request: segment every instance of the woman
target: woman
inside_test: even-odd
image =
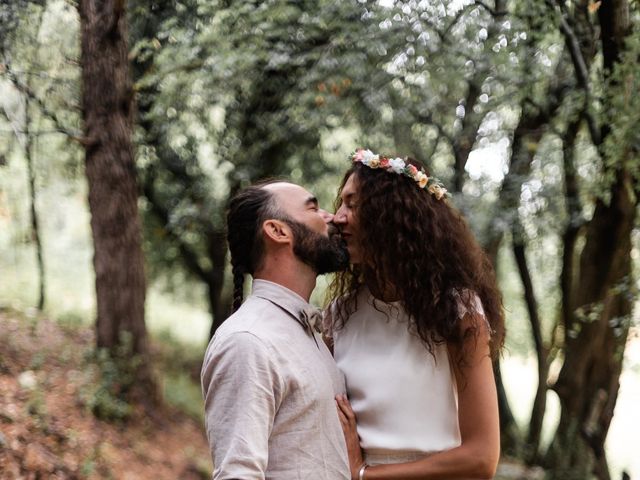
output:
[[[445,189],[414,160],[385,157],[360,149],[352,156],[352,164],[341,185],[334,221],[340,229],[351,256],[351,269],[336,276],[331,293],[336,300],[330,306],[324,323],[327,340],[333,348],[335,359],[346,378],[348,398],[338,396],[337,405],[348,447],[353,480],[398,479],[490,478],[494,476],[499,456],[499,428],[497,398],[491,362],[502,346],[504,334],[502,304],[491,266],[460,214],[449,205]]]

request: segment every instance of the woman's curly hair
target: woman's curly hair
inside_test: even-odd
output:
[[[353,214],[358,219],[361,263],[351,266],[349,270],[336,274],[329,290],[330,298],[339,299],[333,317],[333,329],[340,329],[356,309],[358,292],[366,283],[374,294],[387,291],[391,285],[395,295],[411,318],[412,326],[431,353],[435,344],[445,342],[462,348],[467,338],[478,336],[478,327],[461,328],[459,320],[459,301],[471,312],[476,311],[472,291],[480,298],[491,333],[490,349],[492,357],[496,356],[504,343],[504,318],[501,295],[497,287],[493,268],[489,260],[477,242],[462,215],[444,199],[437,200],[435,196],[419,188],[412,179],[402,175],[391,174],[381,169],[372,169],[355,162],[343,178],[336,202],[336,210],[340,206],[342,190],[351,175],[357,180],[358,192]],[[419,169],[424,167],[414,159],[406,159]]]

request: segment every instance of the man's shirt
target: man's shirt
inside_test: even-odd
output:
[[[300,480],[305,479],[330,480],[351,479],[345,442],[336,409],[335,395],[345,393],[344,379],[337,368],[330,353],[318,335],[300,319],[300,312],[311,307],[303,298],[283,286],[263,280],[254,280],[252,293],[238,311],[226,320],[213,337],[205,354],[201,378],[205,401],[205,425],[214,464],[214,480],[249,479]]]

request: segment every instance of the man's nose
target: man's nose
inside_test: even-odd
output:
[[[323,209],[320,209],[320,213],[325,223],[331,223],[334,219],[334,215],[330,213]]]

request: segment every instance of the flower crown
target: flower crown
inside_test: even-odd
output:
[[[351,157],[353,163],[360,163],[372,169],[383,169],[388,172],[406,176],[414,180],[420,189],[426,190],[438,200],[447,197],[448,193],[441,182],[435,178],[427,176],[424,170],[420,169],[400,158],[390,158],[376,154],[368,150],[362,149],[358,149]]]

